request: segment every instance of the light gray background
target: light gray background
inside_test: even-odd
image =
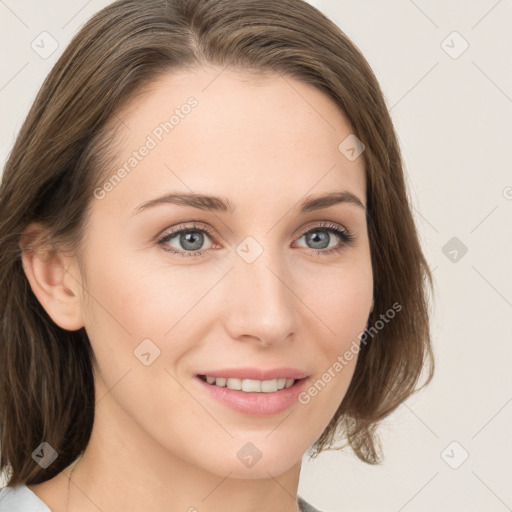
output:
[[[324,512],[351,511],[407,512],[456,510],[497,512],[512,510],[511,466],[512,382],[512,305],[511,238],[512,188],[511,159],[512,125],[512,0],[422,0],[310,0],[339,25],[367,57],[382,87],[401,142],[417,221],[425,251],[434,273],[436,292],[432,328],[437,360],[437,373],[430,387],[412,398],[385,422],[380,431],[386,458],[382,465],[374,467],[361,463],[351,452],[327,452],[311,463],[305,459],[299,493]],[[3,163],[40,85],[71,38],[91,15],[110,2],[103,0],[46,1],[0,0],[0,116],[0,158]],[[58,42],[59,48],[45,60],[30,47],[33,40],[42,47],[40,34],[45,30]],[[460,464],[467,451],[468,459],[456,469],[451,468]],[[455,236],[455,245],[446,245]],[[467,50],[458,55],[467,43]]]

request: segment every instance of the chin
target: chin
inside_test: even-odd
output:
[[[293,455],[295,456],[285,457],[276,452],[271,458],[267,457],[263,457],[251,465],[246,466],[238,460],[229,459],[221,462],[220,466],[216,464],[213,472],[220,477],[225,477],[229,474],[229,478],[240,479],[267,479],[270,477],[277,477],[291,470],[296,466],[299,471],[303,453]]]
[[[230,442],[231,446],[227,453],[217,453],[212,455],[210,460],[216,461],[213,469],[216,474],[223,477],[230,473],[230,478],[249,479],[268,479],[269,475],[276,477],[290,470],[295,466],[300,465],[303,456],[309,446],[307,441],[300,442],[295,434],[295,439],[289,434],[287,442],[275,432],[269,435],[268,431],[257,434],[253,432],[249,435],[240,435]],[[290,443],[291,438],[294,442]]]

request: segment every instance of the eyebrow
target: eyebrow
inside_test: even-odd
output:
[[[235,205],[227,198],[196,193],[169,193],[162,196],[143,203],[133,210],[132,215],[136,215],[142,211],[149,209],[162,204],[174,204],[182,206],[187,206],[203,210],[233,213],[235,212]],[[308,196],[298,204],[299,213],[305,213],[322,209],[341,203],[347,203],[356,205],[364,210],[367,210],[361,200],[354,194],[347,191],[330,193],[319,196]]]

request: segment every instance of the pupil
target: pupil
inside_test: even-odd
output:
[[[202,234],[198,232],[188,232],[183,235],[184,239],[185,242],[194,244],[195,242],[195,246],[189,249],[196,250],[202,245]]]
[[[315,244],[316,244],[320,243],[321,247],[314,247],[317,248],[323,248],[327,247],[328,243],[328,234],[325,232],[320,232],[320,234],[317,232],[311,232],[309,236],[309,241]]]

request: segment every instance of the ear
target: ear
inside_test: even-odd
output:
[[[38,224],[31,224],[24,232],[19,243],[22,250],[22,262],[25,273],[33,292],[42,306],[54,322],[61,328],[72,331],[80,329],[84,326],[80,300],[81,282],[75,259],[50,246],[39,243],[43,240],[44,232]],[[26,244],[30,240],[30,247]]]

